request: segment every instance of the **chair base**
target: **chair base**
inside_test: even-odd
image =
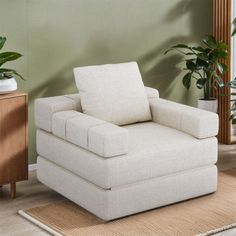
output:
[[[177,173],[171,175],[154,178],[130,184],[109,189],[104,189],[95,185],[73,173],[53,163],[42,157],[38,157],[38,167],[37,174],[39,181],[40,181],[62,195],[104,220],[111,220],[136,213],[163,206],[215,192],[217,188],[217,167],[214,165],[208,166]]]

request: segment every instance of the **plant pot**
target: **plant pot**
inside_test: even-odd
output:
[[[17,83],[15,79],[16,78],[11,78],[7,79],[1,79],[0,82],[0,94],[5,94],[13,92],[17,90]]]
[[[210,99],[207,99],[209,100],[203,99],[199,99],[198,102],[198,108],[201,109],[216,113],[217,113],[218,109],[218,100],[214,98]]]

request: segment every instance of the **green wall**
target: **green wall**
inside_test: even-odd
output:
[[[6,49],[16,50],[24,54],[23,58],[17,62],[12,63],[12,67],[16,68],[27,78],[27,82],[18,81],[20,90],[29,93],[30,100],[29,107],[29,138],[30,142],[29,149],[29,163],[34,163],[36,159],[35,146],[35,131],[33,110],[34,98],[77,92],[71,68],[84,65],[124,62],[134,60],[138,61],[145,84],[159,89],[162,97],[194,106],[197,98],[201,95],[193,85],[189,92],[184,89],[181,83],[181,72],[177,65],[182,58],[174,53],[164,57],[163,52],[170,46],[179,42],[194,43],[207,33],[212,33],[212,0],[0,0],[0,34],[8,37]]]

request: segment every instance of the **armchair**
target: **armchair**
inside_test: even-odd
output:
[[[37,128],[37,141],[38,165],[37,176],[40,181],[104,220],[109,220],[170,204],[214,192],[217,188],[217,169],[215,165],[217,158],[217,146],[218,118],[216,114],[176,103],[159,98],[159,92],[155,89],[144,87],[136,62],[118,64],[77,68],[74,70],[77,86],[80,92],[76,94],[36,99],[35,104],[35,121]]]

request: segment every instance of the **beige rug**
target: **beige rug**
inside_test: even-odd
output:
[[[18,212],[23,216],[43,228],[56,235],[79,236],[77,235],[108,236],[123,236],[127,235],[134,236],[144,235],[177,236],[188,236],[200,234],[210,231],[212,232],[204,235],[212,235],[213,230],[223,227],[219,232],[229,228],[235,227],[236,217],[236,169],[219,173],[219,184],[217,192],[203,197],[160,208],[109,222],[105,222],[96,217],[73,203],[69,201],[58,202]]]

